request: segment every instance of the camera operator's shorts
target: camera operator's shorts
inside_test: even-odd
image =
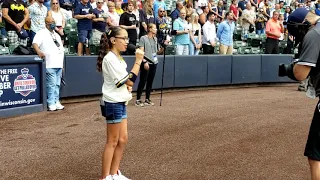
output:
[[[126,119],[127,117],[126,106],[125,102],[115,103],[113,103],[105,102],[105,106],[103,107],[107,108],[105,110],[106,123],[108,124],[112,124],[121,123],[123,119]]]
[[[305,149],[304,155],[308,157],[310,159],[320,161],[320,99],[316,106],[312,122],[310,128],[307,143]]]

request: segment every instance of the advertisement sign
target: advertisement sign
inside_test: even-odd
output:
[[[40,69],[38,64],[32,64],[22,65],[2,65],[0,68],[0,109],[5,109],[19,107],[32,105],[36,104],[40,104],[41,100],[41,80]]]

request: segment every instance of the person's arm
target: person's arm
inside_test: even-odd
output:
[[[195,47],[197,44],[194,38],[194,34],[192,29],[190,32],[189,30],[189,34],[191,42],[194,44]]]
[[[202,42],[202,38],[201,31],[201,27],[199,23],[198,25],[199,29],[198,33],[199,43],[201,46]]]
[[[269,14],[267,14],[265,5],[263,8],[263,14],[268,18],[270,18]]]
[[[204,14],[202,14],[199,16],[199,20],[201,24],[205,24],[206,20],[206,18]]]
[[[17,25],[11,18],[8,14],[9,9],[7,8],[2,8],[2,11],[3,17],[6,21],[7,22],[11,24],[16,27],[17,27]]]
[[[298,61],[294,66],[293,69],[293,73],[295,77],[298,81],[301,81],[305,79],[309,76],[310,71],[312,67],[316,67],[320,50],[320,41],[319,36],[316,31],[315,32],[314,30],[307,33],[302,43],[302,47],[301,54]]]
[[[65,18],[62,12],[60,10],[62,17],[62,29],[66,28],[65,27],[65,23],[66,24]]]
[[[223,29],[224,29],[223,24],[219,24],[216,36],[217,36],[218,39],[221,40],[221,36]]]
[[[24,8],[24,18],[21,22],[17,24],[21,29],[24,25],[29,19],[29,12],[28,8]],[[25,3],[24,6],[26,7]]]
[[[42,38],[40,33],[37,33],[34,38],[32,44],[33,47],[37,54],[41,59],[45,59],[45,55],[44,54],[40,49],[39,47],[40,47],[43,41],[43,38]]]
[[[238,4],[238,8],[237,9],[239,10],[237,11],[242,13],[243,12],[241,6],[240,1]]]
[[[187,30],[178,30],[179,28],[179,24],[176,19],[173,24],[173,30],[175,30],[177,34],[177,35],[186,34],[190,32]]]
[[[250,0],[251,4],[256,7],[257,10],[258,6],[254,1],[255,0]]]

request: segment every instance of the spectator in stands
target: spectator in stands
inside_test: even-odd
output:
[[[164,0],[155,0],[153,4],[153,9],[155,17],[159,16],[158,15],[158,10],[160,7],[163,8],[166,12],[167,10],[167,8],[165,3]],[[167,14],[164,15],[167,16]]]
[[[31,29],[30,27],[31,32],[30,41],[32,42],[35,35],[38,31],[45,28],[45,19],[47,15],[47,7],[43,5],[44,1],[45,0],[36,0],[35,3],[34,3],[30,6],[28,8],[30,16],[31,24]]]
[[[132,12],[135,16],[137,21],[136,24],[137,37],[141,37],[139,36],[140,32],[140,14],[139,9],[141,8],[137,5],[138,1],[134,0],[131,0],[132,5],[133,3],[134,8]]]
[[[259,5],[258,0],[250,0],[251,5],[254,7],[254,8],[256,12],[259,8]]]
[[[99,45],[100,44],[100,40],[103,33],[106,32],[107,20],[107,18],[111,23],[110,16],[108,19],[107,15],[107,14],[102,8],[104,1],[102,0],[97,0],[97,6],[94,10],[93,8],[93,12],[95,16],[95,18],[93,18],[92,29],[92,40],[93,44]],[[110,8],[109,9],[110,11]]]
[[[289,7],[288,5],[285,9],[284,17],[284,21],[287,22],[289,16],[292,12],[290,5]]]
[[[233,16],[235,23],[238,19],[239,15],[239,11],[237,5],[237,0],[232,0],[232,4],[230,6],[230,13],[231,11],[234,16]]]
[[[147,34],[147,28],[148,24],[152,23],[155,24],[155,19],[153,13],[153,0],[146,0],[144,4],[143,9],[141,9],[139,10],[140,24],[140,29],[139,38]],[[161,9],[164,11],[162,8],[160,8],[159,8],[158,12]]]
[[[254,27],[255,25],[256,15],[255,11],[250,7],[252,7],[250,2],[249,1],[246,5],[246,9],[244,11],[243,9],[242,15],[242,19],[241,23],[242,21],[243,34],[248,34],[250,26]]]
[[[65,21],[64,16],[60,8],[58,0],[51,0],[51,10],[48,11],[48,16],[51,16],[54,20],[56,25],[55,32],[57,32],[60,36],[62,41],[62,45],[63,47],[65,37],[64,30],[65,25]]]
[[[233,13],[231,12],[227,12],[225,21],[221,22],[218,27],[217,34],[217,38],[218,38],[220,42],[220,46],[219,48],[220,54],[226,54],[231,55],[233,52],[233,33],[235,28],[235,24],[233,20]]]
[[[186,12],[183,8],[181,11],[180,9],[180,17],[174,21],[173,26],[173,30],[177,32],[176,36],[175,37],[175,41],[176,55],[188,55],[189,53],[189,48],[190,38],[189,33],[190,31],[187,26],[186,16]]]
[[[255,23],[256,30],[256,34],[260,35],[265,33],[265,25],[267,21],[267,17],[264,14],[264,12],[263,8],[259,8],[258,12],[257,13],[256,22],[255,20],[256,25]]]
[[[282,1],[279,2],[280,8],[280,14],[284,14],[285,12],[284,2]]]
[[[107,23],[108,27],[119,26],[120,18],[120,16],[116,13],[115,8],[115,3],[111,1],[109,1],[107,5],[108,6],[108,10],[110,11],[106,12],[108,16],[109,16],[107,20]]]
[[[274,11],[278,12],[280,15],[281,13],[280,5],[279,4],[275,4],[275,9],[270,12],[271,18],[273,14],[273,12],[276,12]]]
[[[23,27],[26,22],[28,21],[29,17],[29,12],[26,3],[25,3],[21,0],[5,0],[3,4],[2,5],[2,13],[3,17],[5,20],[5,28],[7,32],[8,38],[8,42],[9,46],[17,47],[19,45],[27,46],[28,41],[27,37],[18,36],[18,32],[19,33],[24,31]]]
[[[158,29],[157,34],[158,43],[163,47],[166,45],[168,45],[168,41],[166,36],[168,35],[167,31],[170,30],[168,27],[167,21],[165,17],[164,18],[165,10],[161,8],[159,8],[158,11],[158,16],[155,20],[157,29]]]
[[[292,50],[294,46],[293,40],[293,36],[289,34],[288,37],[287,41],[287,45],[284,52],[286,53],[284,54],[293,54]]]
[[[305,7],[307,10],[311,10],[311,0],[307,0],[305,3]]]
[[[202,8],[203,13],[201,14],[200,14],[199,18],[199,22],[202,27],[207,21],[207,17],[209,12],[209,8],[206,6],[205,6],[203,7]]]
[[[284,29],[284,23],[283,25],[284,21],[284,17],[283,14],[279,14],[279,16],[278,20],[281,27],[282,25],[283,29],[283,30],[280,35],[279,40],[280,41],[284,40],[284,33],[285,35]]]
[[[176,7],[174,11],[172,11],[170,16],[172,20],[173,23],[178,17],[179,19],[181,9],[182,9],[184,8],[182,0],[177,0],[176,3]],[[155,17],[157,17],[156,15]]]
[[[64,109],[59,100],[59,96],[61,80],[62,72],[64,57],[64,48],[63,48],[60,36],[54,31],[55,27],[55,20],[50,16],[45,17],[45,28],[37,32],[34,38],[33,43],[33,47],[40,58],[45,59],[46,65],[46,74],[47,100],[48,110],[51,111],[60,110]]]
[[[103,0],[101,9],[105,12],[103,13],[107,13],[109,11],[108,6],[108,1],[107,0]],[[95,0],[94,2],[90,3],[92,7],[92,9],[95,9],[97,6],[97,1]]]
[[[265,54],[279,54],[279,38],[280,38],[282,33],[284,33],[284,28],[282,24],[278,21],[279,15],[280,14],[276,11],[273,12],[273,17],[267,22],[266,27],[266,32],[267,38],[266,43]]]
[[[136,32],[137,22],[138,24],[136,17],[132,12],[134,10],[134,6],[133,1],[129,1],[127,9],[127,11],[123,13],[120,17],[120,21],[119,23],[121,28],[126,29],[128,33],[129,40],[129,44],[132,44],[136,46],[137,42],[137,30]],[[133,55],[134,53],[127,50],[126,54],[129,55]]]
[[[122,0],[115,0],[115,9],[116,13],[120,16],[122,15],[124,11],[121,7],[122,3]]]
[[[246,9],[246,4],[248,3],[244,0],[240,0],[238,3],[238,8],[239,16],[237,17],[241,17],[242,15],[242,11]]]
[[[215,0],[209,0],[208,7],[210,12],[213,12],[215,14],[216,18],[219,18],[219,16],[217,4]]]
[[[203,7],[208,7],[208,0],[200,0],[196,1],[196,7],[195,7],[198,14],[202,14],[203,12]]]
[[[78,52],[77,50],[78,56],[82,56],[83,54],[83,48],[84,44],[86,45],[85,49],[86,51],[86,55],[90,55],[89,43],[88,45],[88,43],[91,37],[92,29],[92,19],[96,17],[93,13],[93,10],[88,0],[81,0],[79,4],[77,6],[74,11],[74,18],[78,19],[77,27],[78,31],[78,41],[79,39],[78,48]]]
[[[216,32],[215,19],[215,15],[211,12],[209,12],[207,16],[208,18],[207,22],[204,24],[202,28],[203,32],[202,44],[203,50],[203,54],[214,54],[214,50],[216,43],[216,37],[217,39]]]
[[[220,22],[224,19],[225,10],[224,9],[224,5],[222,0],[219,0],[217,8],[218,12],[217,21]]]
[[[201,32],[201,26],[198,22],[199,18],[199,15],[197,13],[193,13],[191,16],[191,23],[189,23],[189,25],[188,29],[190,29],[190,41],[191,41],[189,45],[189,55],[198,55],[202,46],[202,44],[201,39],[202,41]]]
[[[194,11],[192,2],[188,1],[188,4],[187,2],[185,7],[184,7],[186,11],[186,15],[191,17],[191,15]]]
[[[270,9],[271,6],[269,0],[264,0],[259,4],[259,8],[263,8],[263,13],[267,18],[268,20],[270,18],[270,14],[271,8]]]
[[[144,53],[146,57],[153,61],[153,63],[149,63],[145,60],[144,59],[140,67],[140,79],[137,91],[137,99],[135,103],[136,106],[142,107],[145,105],[154,105],[154,103],[150,100],[150,96],[152,88],[153,81],[155,76],[158,62],[157,55],[161,54],[164,52],[163,51],[158,44],[158,41],[156,37],[157,31],[156,25],[151,23],[152,24],[148,24],[148,33],[140,38],[139,45],[139,49],[140,49],[145,52],[146,53]],[[144,104],[141,100],[141,97],[143,90],[146,85],[146,95]]]

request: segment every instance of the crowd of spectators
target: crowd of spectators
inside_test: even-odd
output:
[[[179,0],[175,1],[176,7],[171,9],[167,7],[165,0],[147,0],[143,1],[137,0],[33,0],[26,1],[20,0],[4,0],[1,4],[0,31],[1,35],[6,36],[8,40],[7,44],[11,47],[26,46],[31,46],[34,37],[37,32],[45,27],[45,16],[50,16],[54,19],[56,25],[55,30],[61,37],[64,47],[68,46],[65,40],[68,35],[64,30],[69,19],[77,19],[77,31],[78,35],[77,46],[77,54],[81,56],[85,54],[90,55],[89,43],[98,45],[102,34],[109,28],[113,26],[119,26],[127,30],[130,44],[137,45],[140,37],[147,34],[147,25],[151,23],[156,24],[158,42],[161,46],[174,45],[176,55],[186,55],[211,54],[215,53],[215,48],[218,48],[220,54],[233,54],[234,33],[240,26],[242,40],[245,41],[249,33],[255,33],[260,36],[264,35],[267,37],[267,41],[274,45],[281,41],[288,41],[288,48],[292,48],[293,37],[288,34],[286,30],[286,22],[289,14],[297,8],[306,8],[320,15],[320,7],[318,2],[307,0],[282,0],[232,0],[230,3],[229,0]],[[274,48],[265,47],[265,53],[280,53],[277,46]],[[124,54],[132,54],[135,52],[128,52]]]

